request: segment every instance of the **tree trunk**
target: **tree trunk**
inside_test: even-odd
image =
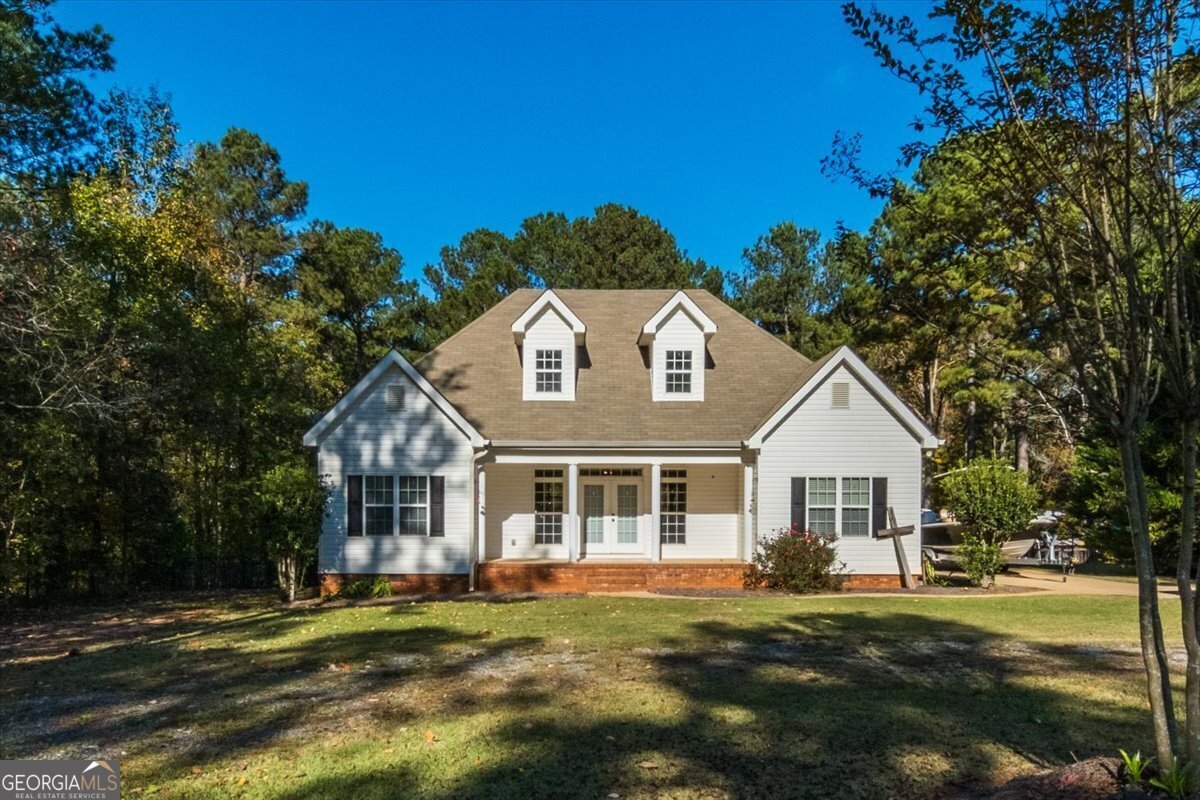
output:
[[[1014,448],[1015,452],[1014,465],[1017,470],[1023,472],[1028,472],[1030,464],[1030,440],[1028,426],[1028,403],[1022,398],[1018,398],[1015,402]]]
[[[1155,740],[1156,756],[1161,765],[1173,764],[1177,733],[1168,662],[1164,641],[1158,599],[1158,592],[1148,527],[1147,503],[1143,463],[1135,431],[1127,429],[1115,430],[1122,461],[1122,471],[1138,582],[1139,608],[1139,631],[1142,655],[1147,677],[1147,688]]]
[[[1196,627],[1200,608],[1192,573],[1195,549],[1197,469],[1197,421],[1188,415],[1180,423],[1182,458],[1182,469],[1180,547],[1176,573],[1176,580],[1180,595],[1182,631],[1187,657],[1185,697],[1186,714],[1184,751],[1193,769],[1200,767],[1200,633]]]

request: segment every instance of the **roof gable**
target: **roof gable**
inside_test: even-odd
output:
[[[511,324],[511,330],[517,344],[521,344],[528,330],[544,311],[549,309],[558,314],[571,329],[577,345],[582,345],[585,339],[586,327],[582,320],[558,297],[553,290],[546,290]]]
[[[939,446],[940,442],[934,433],[924,422],[850,347],[844,345],[814,363],[798,379],[793,389],[764,420],[747,440],[749,447],[761,447],[764,440],[798,407],[806,401],[835,369],[843,366],[852,374],[881,402],[914,437],[925,450]]]
[[[327,431],[358,403],[361,399],[388,370],[393,365],[399,367],[409,378],[450,420],[477,447],[482,446],[486,441],[470,422],[406,359],[393,349],[387,354],[332,407],[316,422],[303,437],[304,446],[318,446]]]
[[[649,319],[643,327],[638,339],[638,344],[642,346],[648,346],[653,340],[662,326],[669,320],[675,311],[680,310],[688,316],[702,332],[706,340],[716,333],[717,325],[708,315],[703,312],[695,302],[682,291],[678,291]]]

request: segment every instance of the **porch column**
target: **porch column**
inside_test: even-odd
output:
[[[580,529],[578,511],[578,483],[579,469],[577,463],[571,463],[568,467],[567,504],[569,525],[567,525],[568,541],[568,557],[570,562],[578,562],[580,547]]]
[[[650,489],[651,507],[650,531],[651,553],[651,560],[656,563],[661,561],[662,550],[661,523],[661,465],[655,462],[651,467],[651,485]]]
[[[478,467],[477,484],[477,525],[476,529],[477,539],[477,562],[485,561],[486,551],[486,526],[485,515],[486,493],[486,472],[482,464]]]
[[[755,550],[754,527],[754,465],[746,462],[743,466],[743,559],[748,562],[752,560]]]

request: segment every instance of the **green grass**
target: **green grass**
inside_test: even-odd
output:
[[[1048,596],[921,597],[897,596],[659,600],[601,597],[487,603],[471,601],[279,610],[266,599],[163,603],[0,629],[0,758],[119,756],[126,791],[174,797],[340,798],[729,797],[928,797],[1122,747],[1145,750],[1149,740],[1132,598]]]

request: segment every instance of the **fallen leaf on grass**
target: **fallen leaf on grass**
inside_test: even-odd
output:
[[[242,786],[246,785],[248,781],[245,776],[241,776],[237,779],[236,783],[238,786]]]
[[[193,766],[191,769],[191,773],[194,775],[198,775],[202,774],[203,770],[200,766]]]
[[[658,765],[654,762],[649,760],[644,760],[640,762],[639,761],[638,766],[644,769],[657,769]]]
[[[424,736],[426,743],[431,745],[438,741],[438,738],[432,729],[428,729],[430,730],[426,730]]]

